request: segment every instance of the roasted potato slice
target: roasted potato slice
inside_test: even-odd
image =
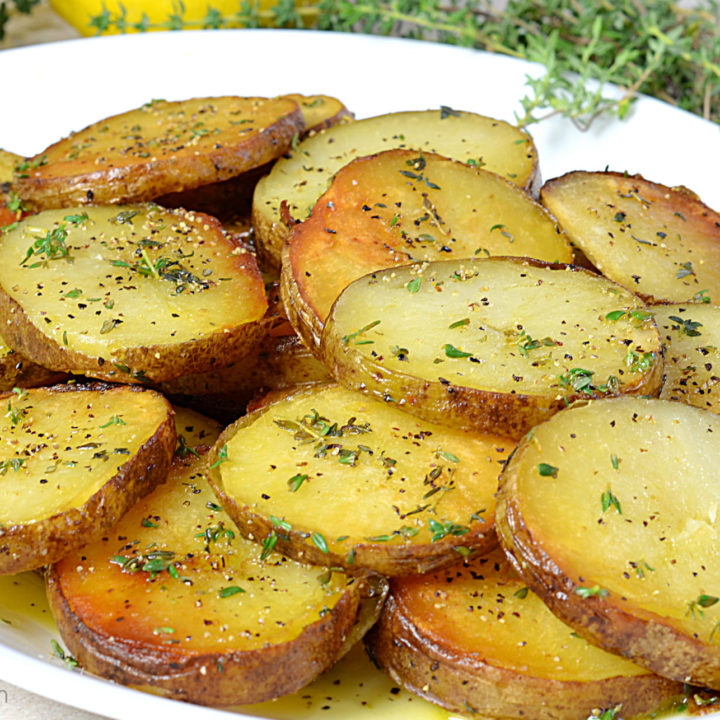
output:
[[[220,433],[224,428],[220,423],[209,417],[192,409],[174,405],[176,431],[178,442],[175,455],[184,458],[190,453],[195,455],[194,448],[201,446],[209,447],[213,445]]]
[[[121,208],[110,206],[47,211],[21,221],[15,229],[5,233],[0,248],[0,316],[3,322],[3,335],[10,346],[47,368],[124,382],[161,381],[226,365],[249,353],[262,336],[261,319],[267,307],[263,282],[253,255],[227,238],[216,220],[205,215],[165,210],[156,206],[137,205]]]
[[[296,102],[287,98],[227,97],[197,98],[173,102],[154,100],[138,108],[97,122],[57,142],[27,161],[27,167],[15,174],[16,190],[32,209],[38,210],[87,204],[129,203],[150,200],[164,194],[186,190],[225,180],[263,165],[280,156],[289,146],[294,136],[304,128],[301,111]]]
[[[3,393],[0,402],[8,410],[0,419],[0,443],[2,450],[0,473],[3,501],[0,511],[0,573],[9,574],[31,569],[56,561],[78,546],[105,533],[139,499],[165,479],[175,448],[176,438],[171,405],[156,392],[132,386],[97,386],[67,385]]]
[[[331,665],[344,652],[347,639],[363,633],[376,618],[387,587],[384,579],[363,577],[352,578],[340,572],[301,564],[271,552],[264,558],[261,546],[238,536],[205,481],[206,457],[199,453],[176,459],[167,482],[131,509],[118,526],[97,542],[76,550],[50,569],[47,583],[49,599],[65,644],[84,669],[120,683],[153,688],[170,697],[208,705],[225,705],[264,701],[299,689]]]
[[[398,147],[433,152],[496,172],[524,189],[534,189],[539,181],[537,154],[532,138],[525,132],[505,122],[469,113],[444,108],[439,110],[393,113],[338,125],[305,140],[288,156],[278,160],[269,174],[258,183],[253,200],[253,219],[262,256],[280,266],[282,247],[291,225],[306,218],[319,198],[327,189],[334,174],[355,158]]]
[[[293,228],[283,251],[282,291],[290,321],[306,344],[317,353],[324,322],[334,300],[350,282],[372,271],[406,263],[497,255],[528,256],[548,261],[572,262],[573,253],[569,242],[550,215],[519,188],[496,174],[430,153],[397,149],[354,160],[336,174],[329,189],[317,202],[310,217]]]
[[[14,175],[15,168],[18,164],[23,162],[22,156],[16,154],[0,148],[0,184],[4,184],[12,182]]]
[[[322,335],[322,355],[331,373],[346,387],[363,391],[429,421],[519,438],[535,424],[576,399],[620,394],[657,394],[662,380],[662,352],[659,334],[652,317],[638,297],[606,279],[576,267],[518,258],[490,258],[479,260],[437,262],[378,271],[351,283],[335,302]]]
[[[211,452],[209,480],[220,500],[243,534],[270,548],[275,547],[297,559],[354,570],[366,568],[390,575],[421,572],[449,563],[473,551],[482,552],[495,544],[493,529],[494,494],[497,487],[498,469],[515,444],[502,437],[469,433],[422,422],[389,406],[334,385],[298,391],[244,416],[224,431]]]
[[[653,306],[652,310],[665,347],[665,377],[660,395],[662,399],[677,400],[715,412],[720,412],[720,387],[716,387],[720,381],[720,308],[707,304],[690,303]]]
[[[365,639],[371,657],[401,686],[452,711],[485,718],[549,720],[575,720],[621,707],[624,718],[659,709],[664,702],[682,693],[683,685],[660,677],[624,659],[590,645],[555,617],[512,569],[501,551],[495,551],[426,575],[392,579],[390,593],[378,623]]]
[[[573,242],[596,268],[607,277],[630,289],[649,302],[711,301],[720,305],[720,215],[702,203],[695,194],[683,187],[671,188],[634,176],[613,172],[582,172],[578,171],[547,181],[541,191],[541,201],[558,220]]]
[[[352,121],[355,115],[338,99],[332,96],[322,95],[306,95],[293,93],[282,96],[297,102],[302,113],[305,128],[301,136],[317,132],[342,122]]]
[[[590,642],[635,661],[659,674],[683,682],[720,690],[720,562],[717,514],[720,503],[720,484],[718,480],[720,416],[679,402],[627,397],[577,404],[538,426],[523,440],[502,474],[496,522],[502,542],[528,586],[545,601],[553,612]]]

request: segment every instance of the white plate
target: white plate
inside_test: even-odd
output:
[[[287,92],[320,93],[338,96],[359,118],[390,111],[433,108],[445,105],[512,121],[525,92],[525,75],[541,72],[537,67],[513,59],[454,47],[367,36],[295,31],[229,30],[122,36],[66,42],[0,52],[3,106],[0,115],[0,147],[25,155],[37,153],[55,140],[100,118],[137,106],[153,98],[177,99],[228,94],[268,96]],[[449,717],[444,712],[405,693],[393,693],[393,684],[359,655],[293,698],[233,713],[182,704],[108,683],[65,668],[51,653],[51,640],[58,637],[45,603],[40,579],[31,573],[13,578],[0,578],[0,621],[0,642],[0,678],[53,699],[120,720],[170,715],[177,720],[237,720],[242,717],[342,720],[359,717],[429,720]],[[716,170],[720,156],[720,127],[645,97],[635,104],[626,122],[601,118],[587,133],[580,132],[572,123],[556,118],[530,128],[538,147],[543,178],[550,178],[574,169],[628,171],[668,185],[687,185],[712,207],[720,208],[720,190]]]

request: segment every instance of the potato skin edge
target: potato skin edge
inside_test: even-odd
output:
[[[176,448],[176,433],[172,408],[166,400],[168,414],[155,433],[140,449],[137,454],[130,459],[81,507],[53,515],[40,521],[4,527],[0,529],[0,574],[13,574],[37,568],[56,561],[73,550],[102,535],[117,522],[135,502],[153,490],[155,486],[165,480]],[[113,391],[113,386],[102,384],[83,386],[62,385],[49,388],[50,392],[71,392],[87,390]],[[129,392],[150,392],[135,386],[126,386]],[[0,394],[0,403],[12,394]]]
[[[501,545],[513,567],[525,581],[530,589],[540,597],[554,614],[589,642],[609,652],[621,655],[659,675],[680,682],[720,689],[720,647],[705,644],[675,628],[658,615],[639,608],[637,614],[624,610],[620,598],[594,596],[582,599],[575,591],[578,586],[537,543],[531,530],[525,525],[521,511],[517,504],[515,487],[516,477],[512,455],[500,477],[496,511],[496,529]],[[514,454],[520,452],[531,440],[527,435],[517,447]]]
[[[471,712],[500,719],[533,717],[537,720],[576,720],[587,715],[594,709],[622,704],[623,714],[630,716],[654,709],[668,698],[682,693],[682,686],[657,676],[617,677],[591,683],[563,682],[523,675],[511,670],[495,666],[475,656],[457,654],[451,649],[422,636],[405,613],[402,603],[391,592],[379,621],[365,638],[366,647],[373,660],[397,682],[411,692],[451,711],[464,713]]]
[[[162,651],[98,634],[82,622],[63,593],[61,581],[54,569],[50,567],[46,583],[48,598],[63,641],[82,666],[92,673],[125,685],[144,685],[160,689],[166,697],[203,705],[218,706],[261,702],[293,692],[307,684],[336,661],[346,649],[343,642],[351,635],[359,613],[359,589],[354,592],[346,591],[338,603],[326,614],[304,629],[298,637],[288,642],[244,652],[214,653],[185,653],[172,649]]]

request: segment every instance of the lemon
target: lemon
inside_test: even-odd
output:
[[[83,35],[114,34],[147,30],[196,29],[207,27],[242,27],[252,23],[248,21],[256,16],[261,26],[270,27],[277,25],[278,16],[273,8],[277,5],[277,0],[260,0],[248,4],[251,8],[251,13],[245,13],[237,0],[186,0],[182,2],[175,0],[62,0],[49,0],[52,8]],[[311,25],[318,14],[314,6],[318,0],[295,0],[295,10],[305,26]]]

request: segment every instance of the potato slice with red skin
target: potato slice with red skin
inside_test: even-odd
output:
[[[282,276],[282,294],[290,320],[306,344],[317,354],[324,322],[332,304],[343,289],[354,280],[376,270],[414,262],[493,256],[525,256],[553,262],[572,262],[573,251],[567,238],[547,211],[516,186],[498,175],[432,153],[395,149],[354,160],[336,174],[328,191],[318,200],[309,218],[293,228],[283,251]]]
[[[0,420],[0,437],[2,464],[0,483],[4,500],[0,512],[0,574],[16,573],[54,562],[85,542],[103,535],[135,502],[164,480],[177,445],[172,408],[160,394],[134,386],[95,385],[66,385],[1,394],[0,402],[8,411]]]
[[[557,616],[593,644],[623,656],[667,678],[720,690],[720,594],[717,513],[720,503],[718,479],[720,416],[682,403],[656,399],[623,397],[574,405],[534,428],[522,442],[502,473],[498,495],[497,528],[504,548],[521,576]]]
[[[232,363],[250,352],[263,335],[261,320],[268,306],[264,287],[254,256],[245,247],[236,244],[224,233],[218,221],[206,215],[166,210],[151,205],[109,206],[45,211],[21,221],[16,228],[5,233],[0,248],[0,311],[5,339],[11,347],[47,368],[111,380],[130,382],[160,382],[193,372],[203,372]]]
[[[659,333],[647,308],[638,297],[611,281],[575,266],[545,263],[528,258],[495,257],[478,260],[434,262],[378,271],[352,282],[335,302],[322,334],[322,357],[331,374],[344,386],[367,394],[431,422],[519,439],[531,428],[575,400],[624,394],[658,394],[662,380],[662,348]]]
[[[129,203],[150,200],[164,194],[182,191],[225,180],[263,165],[280,156],[289,146],[292,139],[304,126],[301,112],[296,102],[287,98],[227,97],[197,98],[173,102],[154,100],[138,108],[97,122],[57,142],[28,160],[26,168],[15,173],[16,190],[32,210],[37,210],[86,204]]]
[[[209,480],[221,502],[243,534],[302,561],[342,567],[351,572],[364,568],[388,575],[419,573],[453,562],[457,557],[494,547],[493,508],[499,468],[515,444],[497,435],[464,432],[417,420],[391,406],[332,385],[297,390],[263,405],[226,428],[211,452]]]
[[[83,668],[119,683],[151,688],[169,697],[202,704],[221,706],[264,701],[300,689],[333,663],[347,649],[344,644],[374,622],[388,587],[382,578],[356,577],[298,563],[272,552],[264,556],[262,546],[239,537],[205,481],[206,459],[200,447],[196,451],[174,461],[168,480],[130,510],[123,520],[100,540],[75,551],[48,570],[47,593],[64,642]]]
[[[498,550],[423,576],[395,578],[379,621],[365,639],[369,654],[401,686],[452,711],[488,718],[551,720],[574,720],[591,716],[593,712],[621,707],[624,718],[659,709],[669,699],[681,696],[683,685],[660,677],[620,657],[590,645],[557,619],[511,568],[502,551]]]
[[[541,190],[541,201],[558,220],[573,242],[602,274],[636,293],[648,302],[720,302],[720,215],[700,201],[695,193],[683,187],[671,188],[639,177],[615,172],[585,172],[577,171],[549,180]]]

